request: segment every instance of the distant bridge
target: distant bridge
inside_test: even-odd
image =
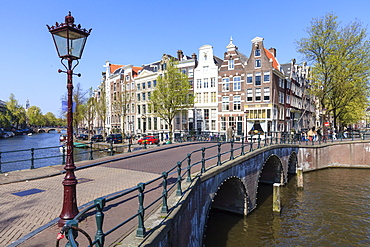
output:
[[[51,131],[55,131],[59,133],[61,133],[61,131],[66,130],[68,129],[65,127],[37,127],[39,128],[35,127],[31,129],[33,129],[33,132],[38,133],[49,133]]]

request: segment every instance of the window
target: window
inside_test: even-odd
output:
[[[147,93],[148,97],[148,100],[150,100],[151,94],[151,92],[149,92]]]
[[[223,79],[222,90],[223,91],[229,91],[229,78],[223,78],[222,81]]]
[[[148,88],[151,88],[151,81],[148,81],[147,84]]]
[[[186,74],[185,75],[187,74],[187,70],[185,68],[181,70],[182,74]]]
[[[131,104],[131,113],[135,113],[135,104]]]
[[[284,94],[281,92],[279,92],[279,103],[283,104],[284,102]]]
[[[260,49],[256,49],[255,52],[255,57],[257,57],[261,56],[261,50]]]
[[[155,80],[153,80],[153,87],[157,87],[156,86],[157,81]]]
[[[214,130],[212,131],[216,130],[216,121],[215,120],[211,120],[211,130]]]
[[[266,82],[270,82],[270,72],[264,72],[264,84]]]
[[[203,72],[208,72],[208,66],[203,66]]]
[[[193,84],[193,80],[189,80],[189,84],[191,88],[192,90],[194,85]]]
[[[247,74],[247,84],[251,84],[253,81],[251,72],[250,74]]]
[[[135,88],[135,83],[133,81],[131,84],[131,90],[134,90]]]
[[[141,114],[141,106],[139,104],[137,107],[137,113],[140,114]]]
[[[233,85],[233,91],[240,91],[241,89],[241,77],[239,76],[235,77],[233,79],[234,82]]]
[[[197,93],[196,96],[197,96],[196,99],[196,103],[201,103],[201,93]]]
[[[269,101],[270,99],[270,88],[269,87],[265,87],[264,90],[264,101]]]
[[[233,109],[234,111],[238,111],[241,110],[241,96],[239,95],[235,96],[233,98],[234,101],[233,104]]]
[[[256,73],[255,76],[255,85],[257,86],[261,85],[261,73]]]
[[[211,103],[216,103],[216,92],[211,92]]]
[[[247,89],[247,101],[249,102],[253,101],[253,89]]]
[[[146,114],[146,105],[142,105],[142,113],[145,114]]]
[[[204,53],[204,61],[208,60],[207,59],[207,55],[208,54]]]
[[[137,101],[140,101],[140,93],[138,93],[137,96]]]
[[[146,94],[144,93],[142,93],[142,100],[145,101],[146,99]]]
[[[260,68],[261,66],[261,60],[260,59],[256,59],[255,62],[255,68]]]
[[[193,69],[194,68],[189,68],[188,71],[188,75],[189,77],[193,77],[194,74]]]
[[[261,88],[256,88],[255,91],[255,101],[261,101]]]
[[[209,119],[209,109],[204,109],[204,117],[205,119]]]
[[[140,83],[138,83],[137,86],[137,90],[141,90]]]
[[[197,79],[197,86],[198,90],[200,88],[202,88],[202,83],[201,79]]]
[[[284,80],[280,78],[279,79],[279,87],[284,88]]]
[[[234,60],[228,60],[228,68],[229,70],[234,69]]]
[[[222,99],[222,111],[228,111],[229,109],[229,97],[227,96],[223,96]]]
[[[226,117],[220,117],[220,124],[221,122],[220,130],[222,131],[226,131]]]
[[[142,83],[142,88],[144,91],[146,87],[146,83]]]
[[[205,92],[204,95],[204,103],[209,103],[209,96],[208,92]]]
[[[126,75],[126,81],[129,81],[130,80],[130,76],[128,75]]]
[[[205,78],[203,79],[204,83],[204,88],[208,88],[208,78]]]
[[[211,87],[215,87],[216,85],[214,76],[212,79],[211,77]]]
[[[217,110],[215,109],[211,109],[211,117],[212,119],[216,119],[217,117]]]

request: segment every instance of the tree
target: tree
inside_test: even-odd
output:
[[[362,118],[366,108],[368,107],[369,86],[368,82],[370,69],[370,44],[367,38],[367,30],[361,26],[361,22],[354,22],[342,27],[337,21],[337,17],[332,14],[328,14],[324,17],[311,20],[311,27],[307,28],[308,38],[303,38],[297,42],[297,51],[303,54],[308,61],[312,63],[312,82],[310,92],[318,98],[320,102],[321,109],[327,109],[326,112],[334,117],[334,126],[337,126],[337,121],[342,124],[354,123]]]
[[[93,126],[93,122],[95,118],[96,112],[95,110],[96,106],[96,100],[93,94],[93,90],[91,87],[89,90],[89,97],[87,101],[84,106],[84,117],[88,125],[88,130],[89,136],[91,132],[92,134]]]
[[[105,139],[105,127],[107,115],[107,108],[106,95],[105,86],[103,82],[99,87],[99,92],[96,99],[96,104],[95,109],[100,121],[99,122],[100,126],[98,126],[103,128],[103,132],[102,134]]]
[[[46,119],[43,115],[40,108],[36,106],[32,106],[28,108],[27,113],[28,123],[32,125],[38,126],[42,126],[46,125]]]
[[[45,125],[48,126],[57,126],[58,124],[58,120],[53,113],[49,112],[45,114],[44,117],[46,121]]]
[[[179,70],[176,66],[177,64],[172,57],[167,61],[167,69],[162,76],[158,76],[157,81],[157,85],[151,94],[149,107],[152,109],[155,115],[161,118],[169,125],[170,135],[170,140],[172,140],[172,135],[173,127],[172,122],[176,115],[180,113],[183,109],[188,108],[193,105],[194,101],[193,95],[189,93],[191,88],[187,75],[183,74]]]
[[[26,122],[26,113],[24,107],[21,106],[15,98],[14,94],[11,94],[9,98],[9,101],[6,102],[6,106],[7,110],[6,109],[5,115],[6,123],[7,121],[9,127],[14,127],[18,128],[20,124],[22,124]]]

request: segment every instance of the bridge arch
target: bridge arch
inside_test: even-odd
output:
[[[285,175],[281,159],[276,155],[272,153],[265,161],[262,166],[260,171],[258,183],[262,183],[269,184],[277,183],[284,184],[285,179]]]
[[[298,163],[297,153],[294,151],[290,154],[288,162],[288,174],[296,174],[297,167]]]

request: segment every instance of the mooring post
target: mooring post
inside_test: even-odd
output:
[[[281,211],[280,200],[280,183],[274,183],[273,186],[273,211],[275,212],[279,212]]]
[[[301,168],[297,168],[296,175],[297,173],[297,186],[298,188],[302,188],[303,190],[303,169]]]

